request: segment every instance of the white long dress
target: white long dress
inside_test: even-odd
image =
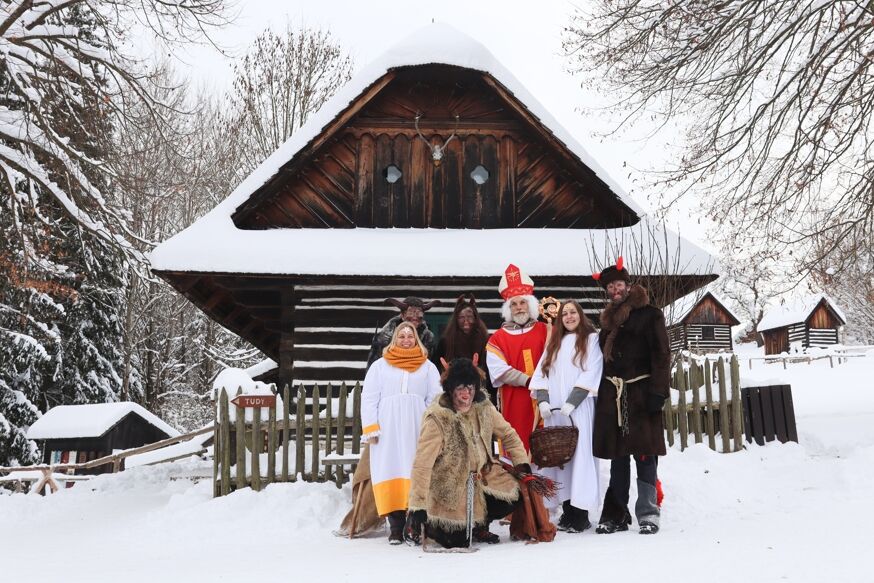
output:
[[[433,399],[442,392],[438,370],[428,359],[415,371],[410,373],[390,365],[382,357],[372,364],[365,377],[362,393],[361,408],[363,441],[377,434],[378,442],[370,446],[371,479],[378,513],[382,516],[394,511],[407,509],[411,480],[412,467],[424,412]]]
[[[561,483],[558,495],[545,501],[548,507],[555,507],[567,500],[575,507],[596,513],[601,499],[598,459],[593,456],[592,443],[595,403],[603,368],[603,359],[596,332],[588,336],[587,355],[582,369],[574,358],[576,334],[566,334],[561,343],[559,351],[553,363],[548,377],[544,377],[542,370],[543,356],[538,364],[530,385],[531,390],[549,390],[550,408],[561,408],[575,386],[590,390],[589,396],[571,414],[571,418],[580,432],[574,458],[562,468],[538,468],[540,473]],[[552,416],[544,422],[545,426],[571,425],[568,417],[554,410]]]

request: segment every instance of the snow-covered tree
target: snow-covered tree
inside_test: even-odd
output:
[[[874,151],[872,144],[874,116],[874,8],[870,2],[834,0],[799,2],[792,0],[706,2],[699,0],[594,0],[574,16],[563,37],[573,67],[612,98],[624,122],[643,119],[660,124],[686,124],[685,154],[663,183],[677,187],[671,193],[692,193],[723,231],[731,231],[748,244],[773,248],[793,248],[796,263],[802,271],[831,263],[829,248],[813,245],[814,238],[828,230],[833,241],[874,240]]]
[[[237,137],[243,145],[240,149],[245,172],[251,172],[283,143],[351,77],[353,66],[352,60],[326,30],[286,27],[285,34],[277,35],[270,28],[258,37],[236,70],[231,108]]]
[[[57,404],[117,400],[125,387],[130,397],[141,391],[138,372],[125,368],[121,347],[128,265],[142,261],[139,235],[130,228],[129,217],[110,186],[115,172],[106,155],[109,137],[134,104],[144,104],[154,120],[163,120],[167,106],[154,98],[148,77],[143,75],[139,64],[121,52],[129,27],[134,23],[144,23],[168,42],[200,34],[202,26],[220,23],[223,0],[162,1],[146,0],[21,0],[0,2],[0,312],[0,464],[35,461],[38,452],[23,438],[27,427],[46,409]]]

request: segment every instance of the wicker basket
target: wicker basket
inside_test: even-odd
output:
[[[535,429],[530,435],[530,446],[532,462],[541,468],[556,467],[563,468],[573,457],[577,444],[579,432],[571,420],[571,426],[546,427]],[[559,411],[558,407],[551,411]]]

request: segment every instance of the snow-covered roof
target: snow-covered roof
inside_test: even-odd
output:
[[[803,296],[770,309],[764,316],[758,326],[760,332],[803,322],[807,319],[822,300],[826,301],[838,317],[846,324],[846,319],[845,315],[830,297],[825,294],[820,293]]]
[[[100,437],[112,428],[127,415],[133,413],[171,437],[179,436],[179,432],[165,422],[136,403],[130,402],[56,406],[49,410],[30,427],[27,433],[27,438],[32,440]]]
[[[453,65],[486,72],[505,87],[616,194],[618,198],[640,216],[641,209],[583,148],[482,44],[446,25],[434,24],[415,32],[354,77],[332,98],[212,211],[155,249],[150,256],[153,269],[160,271],[223,272],[265,274],[345,275],[489,275],[502,272],[509,260],[524,266],[531,274],[570,275],[596,271],[600,266],[586,263],[582,249],[591,245],[591,237],[600,240],[639,228],[596,230],[566,229],[500,229],[478,230],[435,229],[289,229],[247,230],[237,229],[231,218],[235,210],[315,138],[370,85],[394,68],[432,64]],[[697,273],[712,261],[709,255],[686,241],[682,273]],[[440,251],[430,254],[428,263],[422,261],[423,251]]]
[[[592,257],[586,250],[601,252],[623,240],[627,249],[620,249],[632,274],[647,275],[647,265],[659,274],[672,275],[715,273],[714,258],[696,245],[675,235],[653,238],[647,228],[654,228],[645,220],[631,227],[619,229],[378,229],[374,228],[241,230],[234,227],[229,218],[218,220],[210,214],[194,225],[158,247],[151,256],[154,270],[264,274],[328,275],[477,276],[501,274],[510,261],[522,267],[531,275],[576,276],[595,272],[615,261],[613,253]],[[672,259],[667,269],[645,259],[660,256],[665,250]],[[635,260],[634,246],[642,246],[642,260]]]
[[[729,315],[737,321],[740,321],[738,317],[729,310],[725,301],[714,293],[710,292],[706,292],[700,296],[696,291],[678,299],[663,310],[666,316],[666,322],[668,326],[678,324],[684,320],[700,301],[709,295],[723,307]]]
[[[256,377],[278,368],[278,364],[272,358],[268,358],[243,370],[249,377],[253,379]]]

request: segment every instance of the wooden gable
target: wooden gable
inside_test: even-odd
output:
[[[727,308],[710,293],[708,292],[701,298],[690,312],[683,320],[683,324],[710,324],[715,325],[722,324],[730,326],[734,326],[740,323]]]
[[[385,227],[416,228],[611,228],[636,224],[638,217],[605,183],[546,128],[508,90],[486,73],[447,65],[425,65],[392,70],[365,91],[357,99],[233,214],[233,222],[240,229]],[[419,128],[432,146],[446,146],[442,161],[435,165],[430,147],[417,133],[415,118],[420,113]],[[470,174],[480,165],[488,171],[488,180],[479,185]],[[393,165],[402,173],[397,182],[388,182],[386,170]]]
[[[817,329],[836,329],[845,323],[836,313],[824,297],[817,305],[808,317],[805,323],[808,328]]]

